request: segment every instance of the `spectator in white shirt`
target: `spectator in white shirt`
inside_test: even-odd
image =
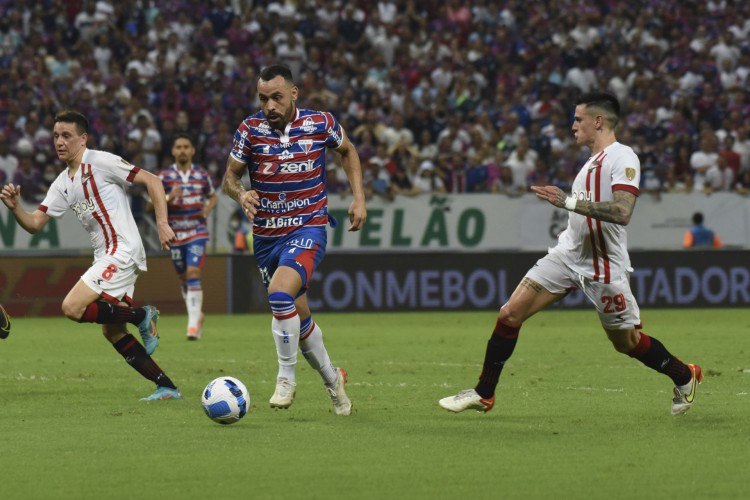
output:
[[[700,139],[700,149],[692,153],[690,159],[690,165],[693,172],[693,186],[696,191],[703,191],[706,185],[706,180],[709,175],[714,176],[715,174],[711,172],[719,169],[718,163],[719,155],[714,145],[715,138],[705,136]]]
[[[717,168],[708,170],[706,174],[706,184],[704,188],[705,190],[716,191],[730,191],[733,189],[735,182],[735,175],[733,169],[728,164],[724,156],[719,155],[717,159]]]
[[[504,165],[511,169],[513,181],[513,187],[519,191],[523,192],[528,189],[528,178],[530,173],[534,170],[538,156],[537,152],[529,148],[529,140],[527,135],[523,135],[519,137],[517,146],[505,162]]]

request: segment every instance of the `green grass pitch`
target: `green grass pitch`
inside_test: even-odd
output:
[[[742,309],[643,311],[644,328],[684,361],[701,363],[705,374],[694,408],[684,416],[670,416],[671,380],[612,350],[593,311],[545,311],[528,321],[501,379],[495,408],[489,413],[450,414],[437,406],[437,399],[474,386],[496,314],[489,312],[316,314],[334,363],[349,370],[348,392],[355,405],[352,417],[335,416],[319,377],[299,356],[297,400],[288,411],[273,411],[268,406],[276,374],[275,348],[270,333],[270,315],[208,316],[203,341],[185,341],[185,316],[163,316],[159,323],[161,343],[154,357],[184,393],[181,401],[141,402],[154,388],[133,371],[101,336],[98,325],[79,325],[64,319],[15,319],[10,337],[0,343],[0,499],[108,499],[277,498],[281,499],[592,498],[749,498],[750,490],[750,316]],[[220,375],[233,375],[247,384],[252,402],[250,413],[236,425],[220,426],[207,419],[200,406],[200,392],[209,381]]]

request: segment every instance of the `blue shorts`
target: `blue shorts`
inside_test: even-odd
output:
[[[205,256],[205,248],[207,243],[207,239],[198,239],[182,245],[172,245],[170,249],[173,264],[178,274],[183,274],[188,266],[202,268],[204,264]]]
[[[294,269],[300,274],[302,281],[302,294],[306,289],[309,281],[314,271],[324,258],[327,241],[327,233],[325,227],[315,227],[307,228],[303,227],[288,235],[275,239],[254,238],[253,243],[256,262],[264,284],[267,288],[277,268],[281,266],[286,266]]]

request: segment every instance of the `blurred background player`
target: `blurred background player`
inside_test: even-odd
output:
[[[296,108],[298,90],[288,67],[274,64],[260,71],[257,89],[261,110],[243,120],[234,134],[234,144],[229,157],[223,187],[225,192],[239,203],[253,224],[253,246],[258,268],[267,291],[272,314],[272,331],[276,344],[279,367],[276,389],[268,404],[274,408],[287,408],[293,403],[296,391],[296,364],[298,348],[323,379],[337,415],[350,415],[352,404],[345,392],[346,372],[332,364],[323,342],[322,329],[312,320],[306,293],[312,274],[324,257],[327,240],[326,224],[336,222],[327,214],[328,201],[325,182],[326,172],[326,148],[330,148],[339,155],[351,187],[353,199],[349,209],[350,231],[358,231],[367,219],[359,155],[340,124],[330,113]],[[247,191],[240,180],[247,169],[250,175],[251,189]]]
[[[181,290],[188,314],[187,338],[192,341],[201,338],[203,327],[203,293],[201,279],[201,271],[204,265],[205,249],[208,241],[207,218],[217,203],[217,198],[209,173],[204,169],[191,163],[196,152],[191,139],[187,134],[178,134],[174,140],[172,148],[174,163],[169,167],[160,171],[158,175],[164,186],[168,208],[168,221],[175,234],[175,241],[171,246],[171,257],[181,283]]]
[[[181,399],[180,391],[150,356],[158,345],[157,323],[159,312],[154,306],[132,307],[135,285],[138,274],[147,270],[145,250],[131,211],[125,187],[135,184],[144,185],[154,201],[159,238],[162,249],[167,250],[175,235],[168,224],[164,189],[156,176],[129,163],[120,157],[107,152],[87,149],[89,123],[85,116],[75,111],[62,111],[55,116],[53,132],[54,145],[58,158],[67,164],[67,168],[61,172],[50,187],[42,203],[32,212],[25,211],[21,205],[21,188],[12,184],[4,185],[0,197],[23,229],[33,234],[41,230],[52,217],[60,218],[71,208],[90,237],[94,253],[94,262],[63,300],[62,311],[72,321],[102,324],[103,335],[133,368],[156,385],[156,390],[144,400]],[[126,323],[136,324],[143,342],[142,346],[127,330]]]
[[[560,234],[557,245],[528,271],[507,302],[501,307],[494,330],[487,344],[482,372],[476,386],[440,400],[438,405],[450,411],[459,412],[469,409],[488,412],[495,403],[495,392],[503,367],[514,351],[522,324],[533,315],[565,297],[572,290],[579,288],[596,307],[601,325],[616,350],[638,360],[648,367],[669,377],[674,384],[671,413],[675,415],[687,412],[693,404],[697,386],[703,378],[701,366],[686,364],[670,353],[660,341],[643,333],[639,308],[630,288],[629,279],[631,270],[625,227],[630,221],[639,192],[640,160],[631,148],[617,141],[615,132],[620,116],[620,104],[613,95],[600,92],[582,94],[576,104],[572,128],[576,144],[589,147],[591,155],[580,170],[572,186],[572,196],[568,196],[557,186],[532,186],[532,191],[541,199],[570,212],[567,228]]]
[[[684,233],[683,240],[683,248],[723,248],[723,241],[715,234],[715,232],[704,225],[704,215],[700,212],[695,212],[692,217],[693,226],[689,230]]]

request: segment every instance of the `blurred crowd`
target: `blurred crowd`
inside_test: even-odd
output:
[[[218,187],[236,127],[258,108],[255,86],[259,69],[273,62],[289,65],[300,89],[299,107],[329,110],[341,121],[361,155],[368,195],[388,198],[429,192],[521,194],[531,185],[555,184],[566,190],[589,153],[575,145],[570,129],[573,105],[579,93],[597,89],[616,93],[624,109],[618,139],[636,150],[642,162],[642,190],[655,193],[678,191],[750,191],[750,2],[739,0],[633,0],[629,2],[568,0],[295,0],[277,1],[220,0],[98,1],[70,0],[0,0],[0,182],[20,183],[25,199],[38,202],[63,166],[55,157],[51,136],[54,113],[70,107],[87,114],[92,126],[89,146],[118,154],[151,172],[172,163],[171,148],[173,136],[184,131],[194,137],[198,153],[194,161],[210,170]],[[349,186],[335,162],[328,170],[328,192],[345,194]]]

